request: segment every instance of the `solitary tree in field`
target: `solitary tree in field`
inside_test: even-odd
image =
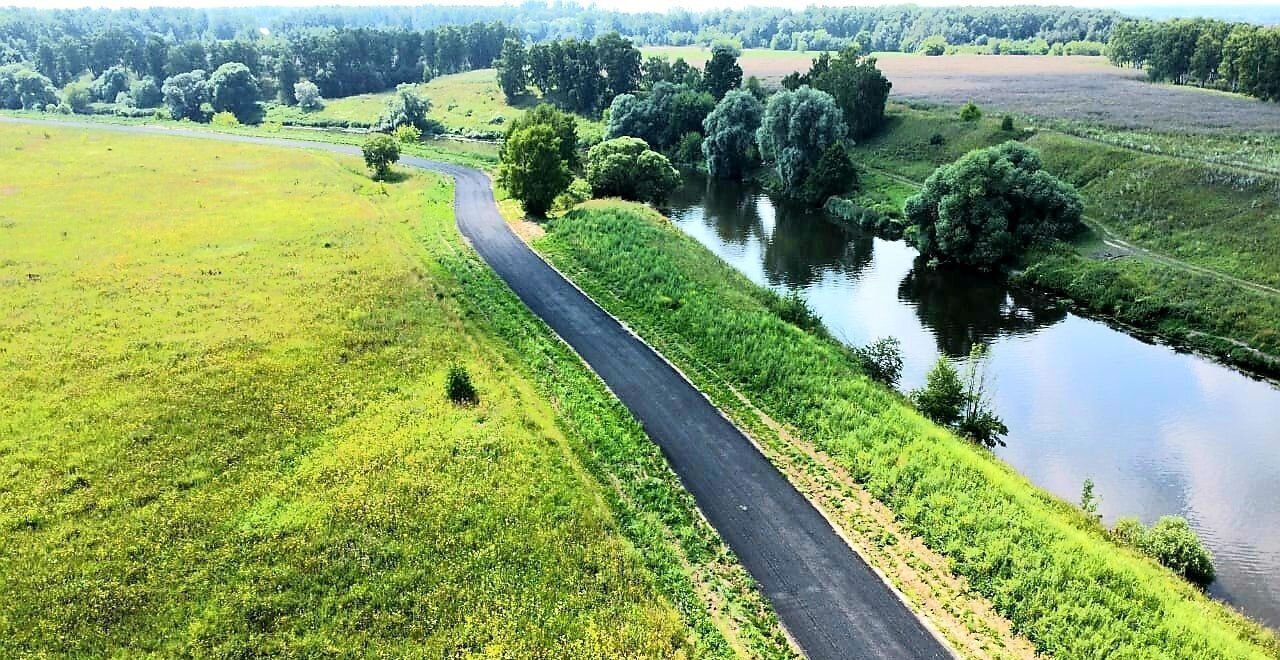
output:
[[[793,199],[800,199],[803,187],[811,171],[829,147],[842,141],[847,131],[841,111],[830,94],[803,86],[793,91],[782,91],[773,95],[766,106],[762,123],[756,134],[761,157],[771,168],[776,180],[777,191],[784,196]]]
[[[417,93],[412,85],[404,84],[397,86],[396,94],[388,101],[385,111],[379,118],[376,129],[380,131],[389,132],[402,125],[412,125],[424,132],[428,132],[429,126],[427,115],[431,107],[430,101]]]
[[[308,80],[303,80],[294,84],[293,91],[298,107],[305,112],[319,111],[324,105],[319,88],[316,84]]]
[[[972,151],[953,163],[939,168],[927,179],[921,191],[905,202],[905,239],[925,256],[982,268],[992,268],[1013,258],[1029,245],[1046,240],[1067,238],[1080,230],[1083,205],[1076,188],[1043,171],[1038,151],[1011,140],[999,146]]]
[[[366,141],[362,147],[363,156],[367,166],[373,173],[375,179],[384,179],[390,174],[392,165],[400,159],[400,147],[398,143],[393,137],[383,134],[378,134]]]
[[[246,65],[236,62],[230,62],[220,66],[209,78],[210,97],[214,112],[231,112],[242,124],[250,121],[256,112],[260,93],[257,81]]]
[[[510,133],[503,146],[502,157],[498,171],[498,180],[522,206],[526,213],[535,217],[544,217],[557,196],[568,188],[573,176],[561,154],[559,138],[553,126],[546,124],[534,124]]]
[[[764,117],[764,105],[751,92],[744,90],[734,90],[725,95],[703,122],[705,137],[703,141],[703,156],[707,157],[707,171],[714,177],[721,179],[740,179],[755,163],[755,130],[760,128],[760,122]]]

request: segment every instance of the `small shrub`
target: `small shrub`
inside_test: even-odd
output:
[[[960,435],[987,447],[1004,446],[1002,436],[1008,433],[1007,425],[991,410],[986,384],[985,367],[986,350],[980,345],[975,345],[971,351],[964,380],[943,355],[927,375],[925,386],[912,392],[910,397],[922,414],[939,424],[947,426]]]
[[[1184,518],[1177,516],[1162,516],[1143,536],[1139,547],[1142,551],[1194,584],[1204,588],[1215,579],[1215,571],[1212,561],[1212,556]]]
[[[399,144],[389,135],[379,134],[366,141],[362,147],[362,153],[366,164],[373,173],[375,179],[382,179],[389,175],[391,170],[391,165],[399,160],[400,152]]]
[[[1145,529],[1137,518],[1128,517],[1119,519],[1109,533],[1112,540],[1119,544],[1137,549],[1197,586],[1205,587],[1215,579],[1216,572],[1212,562],[1212,556],[1184,518],[1177,516],[1163,516],[1149,529]]]
[[[445,391],[447,397],[456,404],[473,404],[478,403],[478,394],[465,367],[457,364],[451,364],[446,376]]]
[[[980,108],[972,102],[968,102],[960,111],[959,116],[963,121],[972,122],[979,120],[983,115],[983,114]]]
[[[937,146],[945,144],[945,137],[941,133],[935,132],[930,136],[929,141],[929,145]]]
[[[1125,517],[1117,520],[1115,524],[1108,534],[1112,540],[1121,545],[1133,548],[1138,549],[1145,533],[1145,529],[1140,521],[1134,517]]]
[[[772,296],[769,307],[783,320],[805,330],[813,331],[822,328],[821,320],[808,304],[806,300],[796,291],[791,291],[785,296]]]
[[[955,368],[945,356],[941,356],[926,376],[926,383],[923,387],[911,392],[910,396],[919,411],[926,417],[944,426],[952,426],[959,418],[965,397],[964,386]]]
[[[405,124],[396,128],[393,133],[396,140],[403,144],[413,144],[419,142],[422,136],[422,132],[415,125]]]
[[[558,195],[553,202],[553,210],[561,212],[567,211],[591,198],[591,189],[589,184],[583,178],[574,178],[567,189]]]
[[[1001,123],[1001,130],[1005,132],[1011,132],[1015,130],[1014,121],[1012,115],[1007,114],[1003,116]]]
[[[681,301],[664,294],[660,294],[655,298],[659,306],[669,310],[675,310],[681,307]]]
[[[1082,486],[1080,505],[1081,510],[1091,519],[1097,521],[1101,521],[1101,516],[1097,513],[1099,500],[1095,493],[1095,483],[1090,479],[1086,478]]]
[[[211,120],[211,124],[215,126],[228,127],[240,126],[242,124],[233,113],[229,111],[224,111],[214,114]]]
[[[854,350],[864,370],[869,377],[890,387],[896,387],[901,376],[904,361],[901,343],[896,337],[885,337],[877,340],[863,347]]]

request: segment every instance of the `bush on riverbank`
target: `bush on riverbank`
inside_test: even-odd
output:
[[[1272,634],[1218,603],[1147,558],[1117,546],[1080,510],[1045,493],[989,454],[926,421],[899,396],[865,378],[847,347],[787,324],[766,305],[768,294],[696,243],[631,205],[595,203],[581,207],[548,225],[548,234],[536,243],[553,262],[631,326],[693,372],[710,369],[776,419],[792,426],[846,468],[930,547],[948,557],[962,575],[1043,652],[1064,657],[1123,655],[1181,658],[1260,658],[1280,652]],[[661,306],[655,293],[682,302],[677,309]]]

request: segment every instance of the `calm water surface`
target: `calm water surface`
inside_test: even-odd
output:
[[[999,455],[1040,486],[1070,501],[1078,501],[1083,480],[1091,477],[1101,498],[1100,510],[1108,524],[1121,516],[1136,516],[1148,524],[1169,513],[1186,517],[1212,550],[1219,576],[1210,591],[1272,627],[1280,627],[1280,389],[1205,359],[1146,342],[1102,323],[1075,315],[1049,299],[1008,289],[998,280],[966,272],[922,269],[911,247],[842,229],[818,215],[797,214],[774,206],[768,198],[744,187],[691,180],[672,198],[672,218],[679,227],[757,283],[779,290],[798,290],[836,336],[858,346],[885,335],[901,339],[905,360],[902,388],[917,388],[939,354],[962,360],[976,341],[988,346],[994,406],[1011,430]]]

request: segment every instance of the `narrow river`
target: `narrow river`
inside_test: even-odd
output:
[[[902,388],[917,388],[940,353],[961,361],[975,341],[987,345],[994,407],[1011,429],[998,455],[1042,487],[1069,501],[1078,501],[1084,479],[1094,480],[1105,522],[1134,515],[1148,525],[1167,513],[1185,516],[1213,551],[1218,577],[1210,591],[1268,625],[1280,628],[1280,389],[1201,357],[1145,342],[1104,323],[1074,315],[1052,300],[1008,289],[998,280],[960,271],[921,269],[911,247],[844,229],[817,215],[788,213],[749,188],[691,179],[670,200],[675,224],[758,284],[801,293],[835,336],[857,346],[886,335],[901,339],[905,360]]]

